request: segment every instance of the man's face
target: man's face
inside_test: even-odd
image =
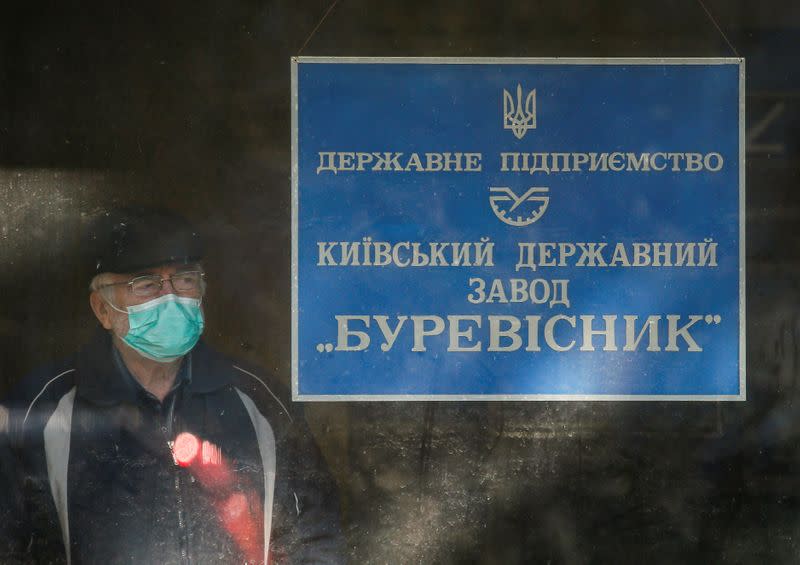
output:
[[[127,274],[107,273],[102,285],[107,287],[93,292],[90,301],[93,311],[103,327],[120,337],[125,336],[129,331],[127,307],[147,302],[168,294],[172,294],[201,300],[204,288],[202,283],[193,290],[181,290],[180,278],[183,273],[187,274],[202,271],[201,265],[197,264],[170,263]],[[165,279],[159,290],[157,279]],[[116,309],[108,305],[109,300]],[[127,284],[133,281],[133,285]]]

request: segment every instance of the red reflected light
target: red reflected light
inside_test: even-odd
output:
[[[202,465],[222,465],[223,463],[221,449],[215,445],[207,441],[202,441]]]
[[[224,527],[242,550],[247,559],[247,563],[263,563],[263,546],[262,533],[263,523],[260,517],[260,507],[254,494],[250,492],[250,497],[241,492],[236,492],[223,501],[218,510]]]
[[[217,516],[224,528],[239,547],[249,563],[264,563],[263,528],[263,511],[259,495],[255,490],[237,484],[236,475],[224,457],[220,448],[207,440],[202,441],[192,433],[184,432],[176,437],[172,446],[173,456],[177,465],[185,467],[204,489],[212,495]]]
[[[201,446],[199,439],[192,434],[187,432],[183,432],[176,437],[173,447],[173,454],[175,461],[179,466],[186,467],[190,466],[200,452]]]
[[[234,523],[242,518],[248,512],[248,502],[246,496],[242,493],[235,493],[228,498],[222,506],[224,520],[226,523]]]

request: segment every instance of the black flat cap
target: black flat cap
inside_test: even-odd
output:
[[[101,214],[91,223],[87,235],[86,249],[90,256],[90,272],[92,276],[103,272],[122,273],[132,273],[139,270],[169,263],[182,263],[187,264],[199,261],[203,256],[203,243],[199,232],[182,216],[170,210],[158,208],[134,207],[127,207],[111,210]]]

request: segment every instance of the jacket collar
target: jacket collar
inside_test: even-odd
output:
[[[137,403],[140,388],[125,369],[121,370],[114,359],[114,346],[107,331],[98,329],[90,342],[77,354],[76,371],[77,394],[95,404],[102,406],[110,406],[122,403]],[[193,394],[207,394],[227,386],[232,380],[230,364],[224,362],[222,358],[200,341],[184,360],[179,375],[188,391]]]

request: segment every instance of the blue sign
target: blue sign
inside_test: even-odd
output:
[[[394,59],[298,58],[292,64],[293,233],[292,356],[293,397],[297,400],[745,400],[744,217],[744,62],[740,59]]]

